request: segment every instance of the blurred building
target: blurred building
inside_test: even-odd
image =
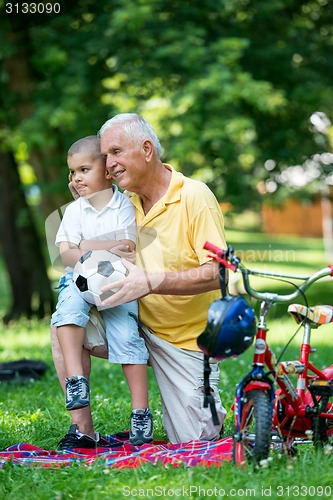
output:
[[[280,207],[275,207],[264,205],[262,212],[263,231],[268,234],[287,234],[314,237],[323,237],[323,223],[328,223],[333,224],[332,216],[333,212],[333,192],[331,189],[331,199],[323,198],[319,195],[312,202],[299,200],[291,198],[287,199]]]

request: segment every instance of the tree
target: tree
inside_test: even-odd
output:
[[[323,0],[288,0],[206,1],[203,8],[202,2],[171,0],[130,2],[119,0],[111,4],[109,17],[103,31],[113,50],[108,59],[113,73],[104,82],[107,92],[103,97],[121,109],[134,105],[156,123],[170,160],[188,174],[194,175],[208,182],[221,200],[230,201],[238,211],[256,201],[261,201],[257,189],[258,182],[266,176],[265,161],[273,159],[281,171],[290,163],[310,156],[313,151],[313,140],[307,124],[309,115],[316,109],[330,110],[333,99],[330,80],[333,62],[330,51],[333,5]]]
[[[54,300],[47,274],[40,236],[37,227],[49,212],[69,199],[69,193],[64,197],[66,177],[65,170],[57,167],[64,163],[65,152],[68,147],[64,139],[71,128],[73,116],[80,118],[80,113],[84,100],[82,94],[91,94],[91,85],[83,85],[83,91],[71,102],[70,96],[57,111],[57,103],[53,95],[59,96],[66,80],[60,78],[49,81],[48,63],[56,73],[63,62],[64,53],[57,49],[57,31],[51,31],[51,43],[47,54],[35,47],[36,40],[39,44],[38,32],[42,37],[44,26],[32,29],[21,29],[17,32],[5,23],[3,42],[1,50],[2,67],[0,124],[1,158],[1,179],[7,179],[1,186],[1,223],[0,238],[12,289],[13,304],[4,319],[5,323],[22,315],[43,317],[53,311]],[[25,196],[25,188],[18,174],[17,151],[23,143],[29,151],[29,160],[36,172],[40,188],[43,194],[41,207],[43,212],[34,218]],[[75,116],[71,112],[71,105],[79,110]],[[59,179],[59,170],[64,171],[63,179]],[[91,129],[86,125],[86,134],[92,134]],[[86,109],[91,108],[90,103],[86,102]],[[38,70],[43,67],[43,76]],[[80,129],[76,124],[75,133]]]
[[[42,318],[53,310],[54,300],[49,282],[39,239],[30,209],[26,202],[24,194],[20,186],[20,182],[15,160],[11,152],[0,152],[0,173],[1,177],[0,190],[1,207],[0,214],[0,239],[12,288],[12,304],[10,310],[3,319],[5,323],[18,318],[23,314],[29,318],[36,314],[38,318]]]
[[[30,43],[29,66],[36,79],[30,96],[35,112],[18,127],[30,148],[42,155],[39,181],[50,202],[56,201],[62,183],[47,177],[56,170],[55,166],[63,164],[64,152],[73,139],[97,129],[106,117],[120,111],[137,110],[151,118],[160,133],[168,158],[187,173],[207,180],[219,197],[242,209],[250,200],[258,200],[257,183],[264,175],[264,162],[272,158],[281,168],[311,154],[312,138],[307,126],[308,116],[317,109],[328,110],[332,103],[330,76],[333,62],[330,53],[333,6],[325,0],[248,0],[244,2],[233,0],[206,0],[204,5],[198,0],[159,0],[97,2],[81,0],[67,6],[66,13],[29,31]],[[53,163],[44,154],[51,146]],[[49,193],[51,182],[55,196]]]
[[[331,51],[333,5],[325,0],[205,0],[204,4],[198,0],[121,0],[105,1],[79,0],[66,5],[66,11],[20,31],[14,31],[5,16],[1,17],[2,43],[0,49],[0,58],[3,64],[0,82],[1,103],[0,116],[0,137],[5,151],[16,153],[17,141],[12,141],[13,136],[26,145],[42,197],[41,209],[44,217],[71,198],[65,191],[67,172],[65,158],[67,149],[74,140],[97,131],[106,118],[118,112],[136,111],[145,115],[158,130],[167,160],[185,173],[206,181],[222,201],[229,201],[236,210],[259,205],[262,199],[257,186],[266,176],[265,163],[274,161],[279,171],[313,154],[313,140],[307,125],[308,118],[316,109],[328,112],[333,103],[330,78],[333,62]]]

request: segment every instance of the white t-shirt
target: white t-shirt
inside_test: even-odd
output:
[[[98,211],[94,208],[88,200],[80,198],[71,203],[67,206],[56,237],[56,245],[59,246],[61,242],[70,242],[78,245],[81,240],[118,240],[127,239],[136,242],[135,209],[127,196],[123,194],[118,190],[117,186],[113,186],[114,193],[111,200],[102,210]]]

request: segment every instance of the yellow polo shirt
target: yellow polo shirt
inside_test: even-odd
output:
[[[204,183],[188,178],[176,171],[168,164],[163,165],[172,172],[171,182],[166,193],[151,209],[145,216],[140,198],[137,194],[131,195],[131,200],[136,208],[136,219],[138,235],[137,244],[137,265],[149,272],[168,272],[183,271],[197,267],[210,260],[207,251],[203,249],[204,242],[209,241],[221,248],[226,248],[224,234],[223,215],[220,207],[214,195]],[[180,348],[199,351],[196,341],[197,337],[205,328],[207,321],[207,310],[212,301],[222,296],[219,291],[213,291],[200,294],[182,296],[176,295],[163,295],[151,294],[139,300],[139,313],[141,322],[147,326],[152,333]]]

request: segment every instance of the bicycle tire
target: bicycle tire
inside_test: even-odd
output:
[[[240,428],[236,430],[233,446],[233,460],[236,465],[242,466],[249,462],[256,463],[268,458],[270,448],[272,424],[270,399],[268,393],[254,389],[245,394],[246,400],[243,405],[241,419]]]

